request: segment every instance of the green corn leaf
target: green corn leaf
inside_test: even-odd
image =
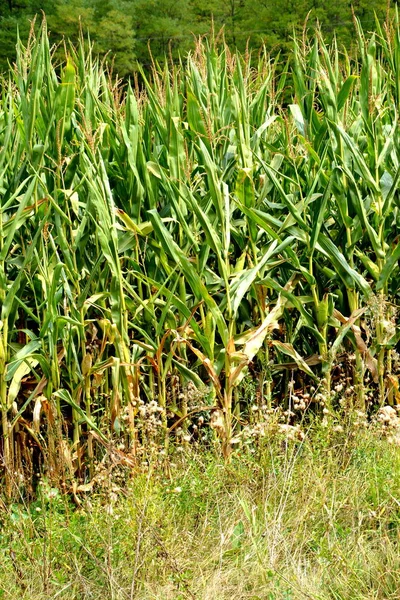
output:
[[[379,291],[385,288],[389,280],[393,275],[394,271],[398,268],[399,264],[400,256],[400,242],[398,242],[395,247],[388,255],[385,260],[384,265],[377,281],[376,290]]]
[[[203,300],[213,314],[220,334],[224,344],[228,343],[228,331],[223,316],[216,303],[209,293],[205,285],[196,271],[193,265],[178,246],[163,224],[156,210],[149,210],[148,214],[154,228],[156,234],[163,247],[165,253],[169,255],[181,269],[191,288],[198,302]]]

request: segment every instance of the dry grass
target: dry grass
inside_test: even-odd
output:
[[[284,599],[387,600],[397,598],[400,581],[399,536],[400,514],[400,456],[398,448],[367,429],[331,434],[320,428],[308,435],[303,442],[283,444],[276,438],[265,443],[261,449],[235,457],[228,467],[210,454],[196,452],[184,459],[173,457],[169,477],[159,468],[123,481],[115,477],[91,493],[78,510],[44,483],[40,500],[29,507],[15,505],[3,513],[0,559],[2,598],[40,600],[45,598],[173,600]]]

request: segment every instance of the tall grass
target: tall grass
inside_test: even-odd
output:
[[[0,299],[1,303],[0,384],[3,441],[2,452],[7,496],[21,479],[28,488],[39,466],[65,483],[78,475],[92,478],[97,452],[117,439],[125,461],[136,461],[157,424],[157,444],[167,445],[171,432],[188,426],[190,416],[201,410],[221,441],[222,452],[227,458],[252,406],[293,408],[291,399],[329,416],[345,383],[347,403],[364,410],[371,405],[396,404],[398,395],[396,310],[398,298],[399,225],[399,83],[400,27],[397,19],[369,37],[355,24],[358,52],[350,56],[333,44],[328,48],[320,35],[297,43],[290,64],[283,71],[278,61],[261,52],[257,65],[213,40],[203,42],[178,66],[155,68],[150,79],[142,72],[139,83],[122,85],[85,45],[69,47],[62,65],[49,45],[45,21],[25,47],[19,42],[17,63],[2,81],[0,105]]]
[[[0,592],[6,600],[89,599],[144,600],[226,600],[233,597],[243,600],[397,600],[400,576],[399,531],[400,455],[397,448],[377,439],[371,432],[349,427],[341,435],[317,426],[302,444],[283,446],[278,438],[266,440],[255,456],[245,452],[240,458],[233,454],[231,465],[226,465],[213,453],[188,451],[185,455],[175,456],[168,478],[152,464],[148,474],[141,473],[129,481],[119,478],[116,469],[110,478],[106,471],[88,500],[83,499],[79,510],[48,483],[40,486],[38,498],[28,505],[12,504],[7,511],[1,510],[2,527],[0,534]]]

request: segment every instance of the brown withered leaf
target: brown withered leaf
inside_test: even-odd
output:
[[[377,361],[372,355],[370,350],[365,342],[362,337],[361,328],[354,324],[351,327],[351,331],[353,332],[357,348],[363,356],[366,366],[370,372],[373,379],[374,383],[378,383],[378,376]],[[334,309],[333,316],[343,324],[346,324],[349,320],[336,309]]]

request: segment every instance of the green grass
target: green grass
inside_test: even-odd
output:
[[[81,506],[72,503],[73,494],[64,496],[43,481],[39,499],[30,505],[14,504],[0,514],[3,522],[0,539],[1,598],[39,600],[51,598],[85,599],[200,600],[304,600],[381,600],[397,599],[400,582],[400,450],[370,429],[348,427],[341,433],[318,426],[313,427],[302,442],[286,442],[282,436],[276,436],[234,454],[230,465],[223,464],[213,453],[194,449],[175,453],[165,465],[160,458],[149,461],[149,468],[133,474],[119,465],[108,463],[97,475],[97,482],[90,493],[77,492]]]

